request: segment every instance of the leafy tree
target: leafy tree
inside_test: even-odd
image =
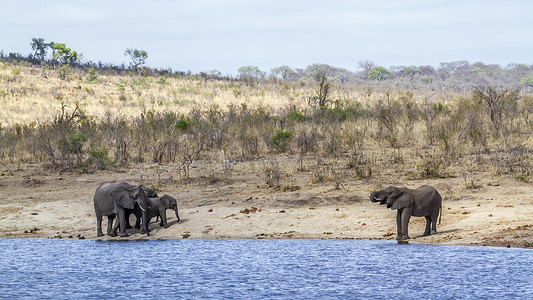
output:
[[[522,84],[527,87],[533,87],[533,73],[530,73],[529,75],[520,79],[521,84]]]
[[[265,77],[265,72],[261,71],[257,66],[253,66],[249,65],[238,68],[239,78],[248,84],[251,85],[257,84],[257,82]]]
[[[140,75],[140,71],[142,66],[145,64],[148,57],[148,53],[146,51],[137,49],[129,48],[125,50],[124,55],[129,57],[131,59],[130,66],[132,68]]]
[[[79,58],[79,56],[77,52],[69,48],[63,43],[53,43],[53,48],[55,51],[53,57],[58,60],[63,64],[73,64],[77,62]]]
[[[391,77],[391,72],[390,74],[389,70],[384,67],[380,66],[376,66],[378,67],[374,67],[369,71],[368,76],[369,79],[373,79],[378,81],[380,82],[383,80]]]
[[[34,51],[34,58],[38,59],[40,61],[44,61],[46,57],[48,44],[45,43],[43,38],[32,38],[31,45],[31,46]]]
[[[287,79],[297,74],[293,69],[286,65],[285,65],[272,69],[272,73],[273,75],[281,77],[283,79]]]

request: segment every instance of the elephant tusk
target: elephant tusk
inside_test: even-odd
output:
[[[374,197],[374,200],[380,201],[382,200],[376,197]]]
[[[141,206],[139,206],[142,211],[145,212],[147,211]]]

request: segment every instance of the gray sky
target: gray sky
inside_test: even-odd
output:
[[[246,65],[258,66],[264,72],[283,64],[299,69],[314,63],[323,63],[358,71],[358,62],[368,59],[381,66],[402,65],[431,65],[458,60],[499,64],[504,66],[510,63],[533,63],[533,1],[451,0],[375,0],[371,1],[315,0],[272,0],[262,1],[242,0],[224,1],[206,0],[186,1],[138,0],[116,1],[112,0],[70,1],[48,0],[0,0],[0,48],[4,53],[19,52],[25,55],[32,52],[30,42],[32,37],[40,37],[48,41],[60,42],[84,55],[85,59],[119,64],[129,60],[123,55],[125,48],[136,48],[148,51],[148,66],[195,72],[217,69],[224,74],[236,74],[239,67]]]

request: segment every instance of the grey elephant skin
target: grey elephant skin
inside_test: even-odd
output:
[[[149,208],[147,212],[148,214],[148,220],[154,217],[160,217],[161,219],[160,226],[167,228],[169,227],[167,220],[166,213],[166,209],[171,209],[175,211],[175,215],[178,223],[179,223],[180,219],[178,211],[177,200],[169,195],[163,195],[165,196],[154,198],[149,198],[148,201]]]
[[[397,227],[397,240],[406,240],[410,238],[408,234],[408,224],[411,216],[422,217],[426,217],[426,226],[423,236],[437,233],[436,225],[437,219],[442,211],[442,198],[438,191],[433,186],[425,185],[416,189],[412,189],[401,187],[390,186],[385,189],[371,193],[370,198],[371,202],[378,202],[382,205],[386,204],[387,207],[397,211],[396,219]]]
[[[103,236],[101,225],[103,215],[108,217],[108,223],[107,234],[110,236],[116,236],[117,229],[120,228],[120,236],[124,237],[128,235],[126,231],[126,218],[127,210],[133,210],[137,206],[146,211],[148,207],[148,195],[156,192],[141,185],[137,186],[124,182],[117,184],[109,183],[105,183],[101,185],[96,189],[94,197],[94,205],[97,222],[97,236]],[[113,225],[114,217],[119,217],[114,227]],[[142,214],[143,219],[147,219],[147,214]],[[144,231],[149,235],[149,231]]]
[[[175,211],[176,217],[178,224],[180,220],[178,211],[177,200],[169,195],[165,195],[161,197],[149,197],[148,202],[148,209],[146,210],[148,222],[147,225],[153,217],[161,218],[160,226],[167,228],[169,227],[166,216],[166,210],[171,209]],[[136,228],[140,228],[141,219],[142,211],[137,205],[134,210],[126,210],[128,215],[132,212],[136,217]]]

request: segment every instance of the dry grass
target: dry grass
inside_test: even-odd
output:
[[[442,91],[429,98],[433,91],[411,91],[370,89],[354,84],[336,85],[330,97],[333,104],[324,110],[316,110],[308,102],[315,92],[314,82],[262,81],[253,87],[231,79],[218,80],[184,76],[162,78],[116,75],[99,70],[93,80],[86,71],[71,71],[66,80],[62,80],[56,71],[34,66],[19,66],[2,62],[0,66],[0,123],[4,130],[4,142],[0,144],[0,160],[12,162],[37,162],[55,165],[60,161],[62,168],[82,168],[89,156],[97,166],[106,166],[106,149],[114,164],[153,162],[176,164],[177,177],[189,179],[190,167],[195,160],[208,158],[227,162],[265,157],[274,159],[287,154],[299,154],[296,171],[313,170],[313,182],[333,182],[338,189],[348,180],[387,177],[402,170],[402,176],[409,179],[457,176],[476,171],[487,171],[499,175],[509,175],[521,181],[528,181],[531,174],[530,138],[532,131],[530,95],[518,95],[502,105],[503,113],[498,120],[498,131],[493,130],[495,122],[488,112],[493,110],[479,96]],[[284,147],[277,146],[273,137],[278,130],[289,130],[293,135]],[[232,163],[226,163],[223,174],[217,175],[215,169],[206,171],[214,181],[231,176]],[[289,178],[295,173],[294,166],[279,166],[278,170],[289,186],[294,185]],[[280,180],[275,176],[273,185],[280,186]],[[83,147],[75,148],[77,136]]]
[[[97,74],[95,80],[90,81],[87,72],[71,72],[66,81],[61,79],[57,72],[36,66],[14,66],[10,63],[0,62],[0,102],[2,106],[0,113],[0,122],[5,125],[50,121],[61,108],[62,103],[74,108],[77,103],[88,115],[103,118],[108,111],[113,115],[137,116],[147,110],[158,112],[171,110],[187,114],[193,109],[205,109],[216,107],[224,110],[231,105],[239,107],[245,103],[249,108],[264,107],[274,110],[303,107],[307,102],[306,97],[310,90],[306,86],[295,83],[285,83],[273,87],[264,83],[251,87],[231,80],[206,80],[192,76],[167,77],[162,84],[158,78],[115,75]],[[14,68],[22,70],[17,74],[13,73]]]

